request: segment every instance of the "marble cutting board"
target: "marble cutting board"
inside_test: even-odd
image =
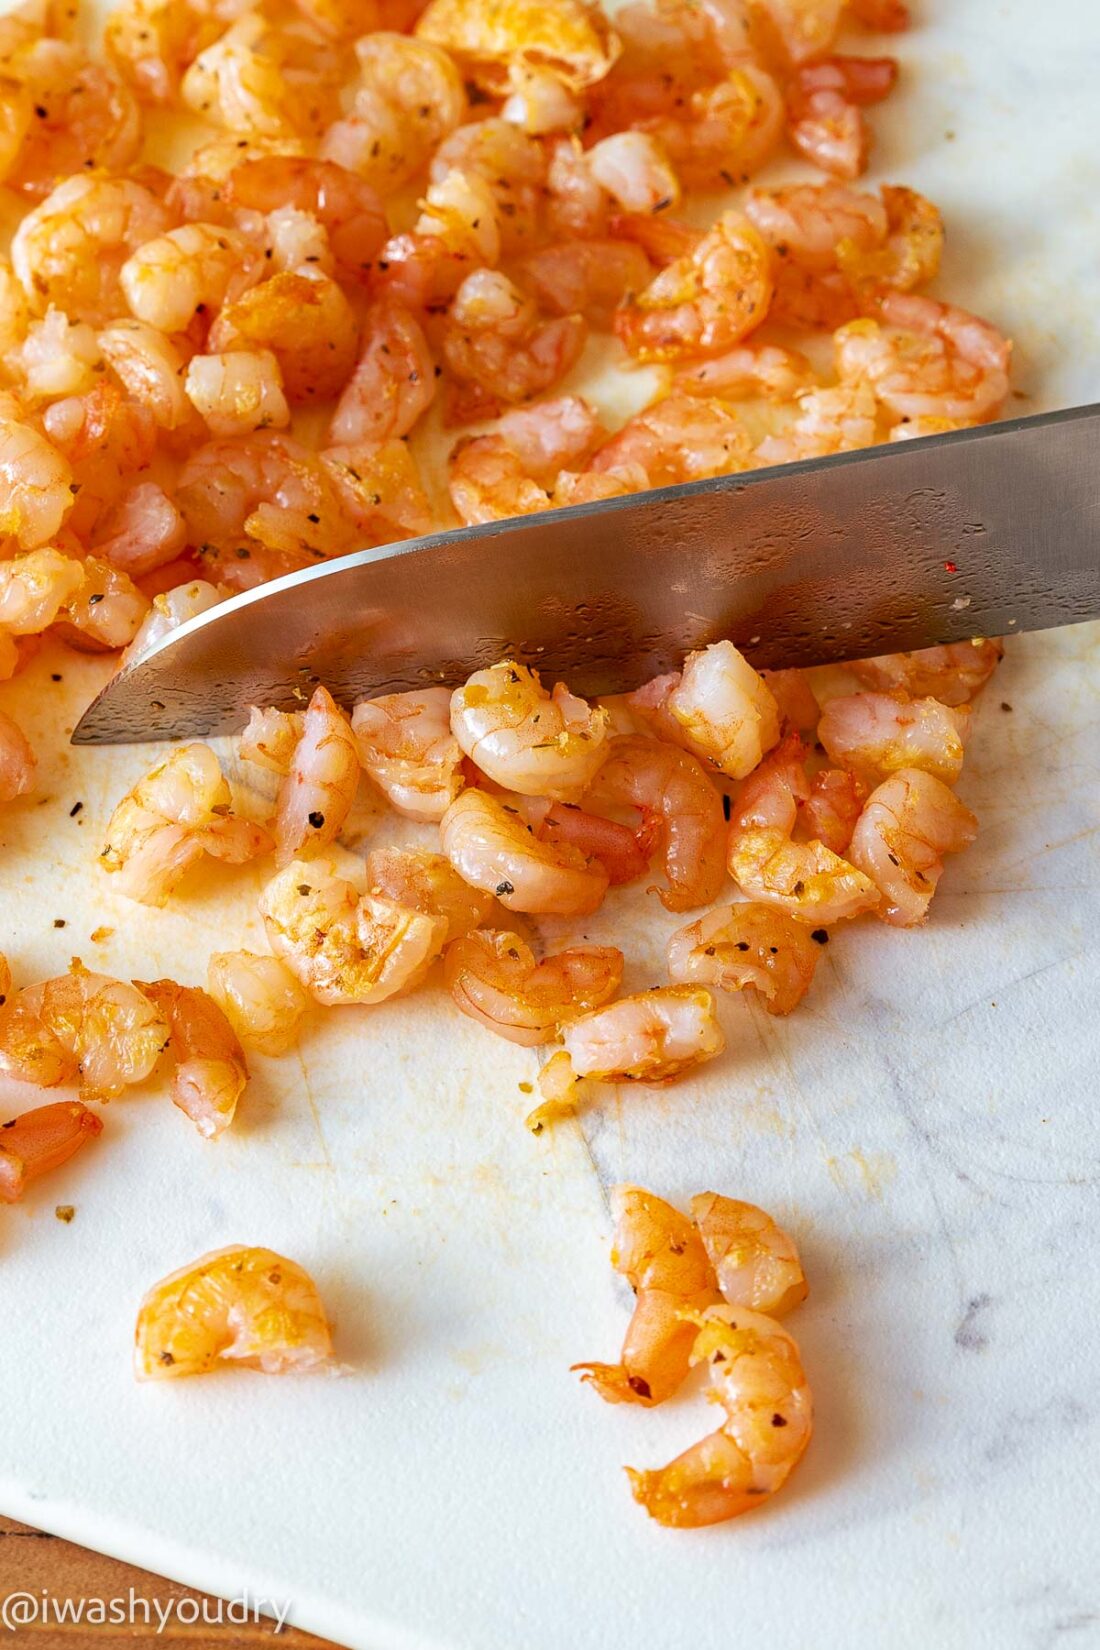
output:
[[[156,1084],[108,1107],[102,1141],[1,1219],[0,1510],[208,1590],[292,1599],[292,1621],[364,1650],[676,1650],[687,1644],[997,1648],[1100,1642],[1098,1462],[1100,1319],[1097,1243],[1100,932],[1100,626],[1019,639],[981,703],[961,793],[982,819],[978,845],[946,873],[928,928],[905,936],[868,923],[833,936],[808,1003],[787,1023],[738,1002],[723,1005],[729,1055],[672,1090],[609,1092],[602,1110],[537,1141],[520,1126],[536,1061],[461,1018],[438,989],[381,1008],[317,1017],[296,1055],[256,1066],[237,1126],[215,1147],[200,1141]],[[907,77],[894,102],[876,112],[876,177],[911,182],[942,204],[951,237],[940,290],[999,320],[1016,337],[1019,410],[1098,398],[1100,25],[1088,0],[917,0],[918,28],[899,43]],[[817,1399],[818,1436],[789,1491],[751,1519],[691,1535],[658,1530],[632,1502],[620,1467],[664,1461],[714,1422],[696,1389],[652,1414],[604,1407],[567,1366],[617,1349],[629,1300],[608,1267],[607,1185],[633,1179],[677,1200],[707,1186],[762,1202],[798,1235],[813,1291],[793,1322]],[[47,651],[1,696],[45,752],[39,799],[0,813],[0,942],[23,981],[60,971],[72,953],[109,972],[200,980],[211,949],[261,942],[254,909],[261,873],[210,869],[165,914],[150,916],[112,892],[90,865],[110,806],[150,761],[150,752],[61,750],[57,739],[104,677],[99,662]],[[146,1285],[193,1255],[234,1240],[269,1244],[310,1267],[333,1314],[344,1375],[289,1383],[230,1373],[175,1386],[135,1387],[128,1368],[133,1312]],[[583,931],[631,933],[631,986],[657,980],[665,923],[637,896]],[[592,389],[609,409],[640,393],[588,366]],[[0,1096],[9,1115],[39,1098],[9,1085]],[[77,1206],[71,1226],[53,1218],[58,1198]]]

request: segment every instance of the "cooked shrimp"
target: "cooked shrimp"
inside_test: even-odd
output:
[[[226,199],[236,207],[268,214],[286,206],[310,213],[324,227],[341,278],[361,282],[369,275],[374,260],[387,235],[386,216],[376,193],[360,176],[335,162],[288,155],[263,155],[245,160],[231,172],[225,188]]]
[[[70,317],[98,327],[110,322],[125,309],[119,273],[137,249],[165,234],[172,224],[170,212],[152,192],[134,180],[86,174],[67,178],[18,224],[11,246],[12,265],[32,307],[39,312],[55,304]]]
[[[176,1067],[172,1088],[173,1102],[192,1120],[203,1138],[216,1139],[229,1125],[249,1076],[246,1061],[234,1030],[217,1002],[202,989],[182,986],[171,979],[135,983],[162,1013],[169,1027],[169,1048]]]
[[[710,190],[744,181],[769,159],[782,139],[785,109],[778,82],[761,65],[745,59],[730,67],[721,80],[690,92],[686,98],[676,97],[673,110],[649,117],[644,128],[658,137],[685,185]]]
[[[610,1194],[611,1211],[616,1223],[611,1258],[613,1268],[628,1281],[637,1298],[618,1364],[589,1363],[573,1365],[607,1402],[639,1403],[649,1408],[669,1398],[687,1377],[698,1327],[691,1315],[718,1301],[715,1275],[700,1236],[692,1222],[665,1201],[637,1186],[616,1186]]]
[[[849,8],[863,26],[869,29],[882,32],[894,32],[906,29],[909,25],[910,17],[908,6],[901,0],[847,0]]]
[[[802,802],[801,822],[807,835],[824,843],[827,848],[840,856],[847,852],[855,825],[866,799],[867,791],[862,781],[852,772],[826,768],[817,772],[810,781],[809,793]]]
[[[736,824],[730,833],[727,864],[730,876],[750,899],[778,906],[800,922],[817,927],[826,927],[877,908],[881,900],[875,883],[853,863],[836,855],[822,841],[793,842],[788,831],[775,825],[747,826]]]
[[[557,315],[582,314],[591,324],[606,329],[616,308],[627,300],[628,295],[647,286],[654,272],[642,248],[630,242],[605,238],[569,239],[552,243],[526,255],[518,265],[521,284],[531,288],[541,307]]]
[[[709,1361],[714,1382],[710,1395],[727,1412],[724,1424],[660,1470],[628,1470],[634,1496],[659,1523],[675,1527],[693,1527],[720,1522],[753,1509],[780,1488],[803,1455],[812,1433],[812,1400],[795,1341],[771,1318],[738,1306],[714,1306],[704,1311],[690,1361]]]
[[[571,694],[561,682],[550,692],[543,688],[537,672],[509,660],[475,673],[451,698],[451,728],[463,751],[488,777],[509,791],[563,801],[574,799],[592,782],[607,753],[608,714]]]
[[[280,393],[292,404],[329,400],[342,390],[356,362],[359,323],[340,286],[326,274],[304,265],[301,269],[281,271],[225,305],[211,327],[207,347],[212,351],[241,351],[252,345],[261,356],[270,353],[278,367],[274,377]],[[285,422],[281,409],[273,405],[269,419],[257,419],[256,424]]]
[[[444,981],[461,1011],[507,1040],[529,1048],[551,1041],[564,1023],[610,1000],[621,982],[624,959],[618,948],[592,945],[575,946],[537,961],[529,946],[514,931],[478,930],[453,941],[444,954]]]
[[[797,396],[797,414],[782,434],[766,437],[756,449],[755,461],[767,465],[799,461],[862,448],[875,444],[878,438],[875,396],[864,383],[843,383],[829,388],[812,390]]]
[[[72,645],[84,651],[99,652],[124,648],[132,642],[150,608],[149,600],[126,572],[97,555],[89,555],[84,562],[82,583],[67,602],[58,625],[58,632]]]
[[[52,548],[41,548],[0,563],[0,630],[18,636],[37,634],[48,628],[83,582],[84,572],[79,561]]]
[[[46,544],[56,536],[73,503],[71,490],[72,470],[66,459],[50,441],[19,419],[0,411],[0,536],[11,536],[21,549],[32,549]]]
[[[146,1293],[140,1305],[135,1332],[135,1378],[162,1379],[209,1373],[223,1359],[270,1374],[300,1373],[326,1365],[332,1358],[331,1332],[315,1284],[301,1266],[269,1249],[236,1245],[211,1253],[167,1276]]]
[[[881,892],[883,903],[879,913],[890,924],[906,927],[923,922],[944,867],[943,854],[960,851],[974,842],[978,820],[938,778],[919,769],[903,768],[892,774],[872,792],[855,827],[849,851],[849,860],[871,879]]]
[[[274,831],[280,863],[326,846],[337,838],[355,799],[360,775],[359,751],[349,720],[324,686],[317,687],[305,713],[301,735],[277,799]]]
[[[543,136],[557,132],[578,130],[583,123],[585,111],[581,100],[552,69],[536,67],[521,63],[511,63],[508,70],[509,93],[501,108],[501,117],[533,136]]]
[[[467,177],[475,174],[489,190],[499,233],[500,251],[511,256],[531,245],[538,234],[547,174],[547,160],[542,146],[506,119],[491,117],[460,126],[441,143],[430,163],[429,178],[432,185],[443,185],[452,171]]]
[[[615,315],[614,329],[632,355],[646,361],[670,361],[685,357],[721,355],[740,342],[765,318],[773,291],[772,254],[754,226],[738,212],[726,212],[687,254],[660,271],[642,292],[626,301]]]
[[[497,264],[501,247],[499,219],[492,190],[479,175],[452,170],[441,180],[430,185],[420,204],[422,210],[411,231],[393,236],[384,246],[377,261],[377,289],[414,308],[435,312],[447,306],[470,271]]]
[[[42,38],[18,51],[6,64],[7,71],[15,75],[31,98],[35,116],[24,136],[7,182],[33,195],[45,196],[59,180],[92,169],[121,173],[137,159],[142,143],[141,113],[131,91],[107,65],[89,61],[79,46],[64,40]]]
[[[809,679],[802,670],[793,668],[784,670],[762,670],[760,674],[776,702],[782,724],[806,732],[815,729],[820,715],[820,708]]]
[[[612,886],[624,885],[642,875],[647,869],[652,849],[653,829],[646,825],[635,831],[616,821],[586,811],[574,805],[555,802],[546,807],[539,821],[529,820],[541,841],[571,846],[602,864]]]
[[[855,190],[836,182],[798,184],[772,189],[752,189],[746,198],[742,209],[777,255],[815,273],[837,269],[843,251],[851,260],[881,251],[891,227],[886,203],[870,193]]]
[[[273,841],[264,828],[231,813],[231,793],[216,757],[207,745],[192,744],[178,748],[140,779],[113,811],[99,861],[105,871],[119,874],[121,891],[145,904],[163,905],[186,871],[206,853],[229,863],[241,863],[270,849]]]
[[[18,724],[4,712],[0,711],[0,802],[9,802],[25,794],[33,787],[37,763],[35,752]]]
[[[564,1056],[568,1059],[573,1079],[586,1078],[614,1083],[636,1081],[655,1085],[673,1081],[692,1067],[720,1055],[726,1043],[714,1011],[713,999],[708,991],[682,985],[672,985],[625,997],[565,1024],[561,1030]],[[538,1112],[528,1122],[538,1133]]]
[[[100,1118],[79,1101],[66,1101],[39,1107],[26,1112],[0,1126],[0,1201],[10,1204],[19,1201],[30,1181],[63,1165],[92,1138],[101,1133],[103,1125]]]
[[[950,785],[959,777],[972,713],[968,706],[948,707],[933,698],[914,700],[888,694],[864,692],[831,699],[825,706],[818,727],[818,738],[833,761],[864,776],[884,777],[900,769],[920,768]]]
[[[157,483],[149,481],[134,484],[97,524],[92,547],[97,556],[134,579],[167,565],[180,555],[186,544],[186,529],[181,515],[174,503]],[[141,618],[143,624],[147,610],[143,608]]]
[[[673,393],[635,415],[599,450],[590,467],[598,473],[615,475],[641,469],[647,486],[660,487],[750,469],[753,456],[751,439],[738,414],[718,399]]]
[[[290,415],[278,361],[270,350],[233,349],[230,353],[195,355],[188,365],[184,382],[185,393],[215,437],[249,434],[256,429],[283,428],[289,423]]]
[[[260,10],[243,12],[212,44],[201,51],[184,73],[180,87],[183,100],[196,114],[235,133],[265,137],[319,135],[338,92],[343,69],[343,54],[327,45],[312,31],[286,18],[270,24]]]
[[[514,64],[550,68],[571,90],[579,90],[604,78],[619,53],[619,41],[600,11],[581,0],[509,0],[508,5],[484,6],[480,0],[431,0],[415,27],[418,38],[434,42],[453,55],[485,90],[494,90],[507,83],[507,72]]]
[[[844,239],[837,247],[837,265],[867,303],[886,288],[910,291],[931,281],[939,271],[944,243],[944,228],[941,215],[933,203],[915,191],[904,187],[883,185],[880,191],[886,216],[886,232],[882,244],[869,246],[856,239]]]
[[[432,530],[434,518],[417,464],[407,444],[401,439],[326,448],[318,456],[332,482],[343,511],[352,524],[360,542],[390,543],[399,538],[423,535]]]
[[[969,702],[981,689],[997,667],[1004,653],[1004,643],[997,639],[975,638],[969,641],[904,653],[880,656],[853,662],[848,668],[870,688],[889,693],[905,693],[915,699],[931,696],[944,705],[955,706]]]
[[[769,45],[791,64],[796,65],[822,56],[834,44],[846,0],[759,0],[760,22],[766,29]]]
[[[507,909],[538,914],[587,915],[597,909],[608,887],[608,874],[600,863],[567,844],[558,845],[537,840],[516,810],[479,789],[467,789],[449,806],[440,823],[441,849],[461,876],[474,887],[495,894]]]
[[[223,594],[217,587],[203,580],[194,580],[175,587],[155,597],[149,610],[120,662],[124,665],[188,621],[214,606],[224,599]]]
[[[881,100],[891,91],[897,79],[898,65],[894,58],[862,58],[835,56],[800,67],[787,91],[788,131],[792,143],[806,158],[826,172],[848,181],[865,171],[872,138],[861,107]]]
[[[85,392],[92,387],[96,370],[102,369],[101,355],[93,329],[85,322],[72,322],[58,309],[50,306],[42,319],[29,322],[19,347],[6,352],[5,365],[18,383],[19,393],[26,406],[34,406],[42,401]]]
[[[360,896],[354,885],[322,861],[294,861],[267,884],[259,901],[270,946],[315,1000],[325,1004],[375,1004],[418,985],[442,947],[447,925],[444,917],[432,916],[376,894]]]
[[[808,1288],[795,1243],[766,1212],[753,1205],[706,1191],[691,1198],[691,1215],[709,1259],[716,1272],[719,1288],[728,1304],[779,1317],[802,1302],[808,1296]]]
[[[450,727],[451,691],[436,687],[359,701],[352,712],[352,727],[358,746],[360,763],[397,811],[416,820],[440,821],[461,790],[464,782],[461,770],[462,753]]]
[[[100,351],[132,400],[149,410],[159,429],[176,431],[194,416],[183,386],[186,365],[182,354],[173,342],[157,329],[137,320],[122,319],[99,331],[97,341]]]
[[[897,418],[935,417],[979,422],[996,416],[1007,393],[1011,344],[988,323],[954,306],[910,293],[888,292],[877,307],[884,326],[869,318],[851,322],[836,334],[837,369],[842,380],[868,384],[879,401]]]
[[[75,958],[68,974],[24,988],[8,998],[0,1011],[0,1070],[36,1086],[53,1087],[79,1080],[83,1099],[110,1099],[149,1076],[166,1043],[169,1028],[156,1006],[134,985],[89,971]]]
[[[392,299],[384,299],[371,307],[363,325],[358,363],[341,396],[332,419],[329,438],[335,443],[355,444],[402,437],[408,434],[435,397],[436,381],[433,357],[421,325],[405,306]]]
[[[510,411],[499,420],[496,433],[462,440],[454,446],[449,461],[449,488],[455,508],[464,521],[471,524],[542,511],[555,503],[574,501],[562,497],[562,485],[572,476],[560,466],[584,461],[604,432],[593,409],[581,397],[565,396]]]
[[[369,852],[366,863],[367,880],[371,892],[432,916],[443,918],[446,924],[444,943],[448,945],[488,921],[494,909],[493,897],[469,886],[443,855],[419,849],[382,848]]]
[[[238,231],[211,224],[189,223],[143,243],[123,263],[118,276],[128,305],[137,318],[166,333],[184,332],[194,318],[234,300],[260,277],[260,257],[252,243]]]
[[[286,712],[270,707],[263,709],[251,706],[249,723],[241,734],[238,749],[239,756],[281,776],[288,774],[297,747],[303,736],[304,712]]]
[[[452,58],[428,39],[381,31],[366,34],[355,43],[361,79],[350,114],[328,126],[319,148],[322,160],[336,162],[362,178],[384,196],[415,176],[444,137],[461,123],[468,107],[462,77]]]
[[[799,352],[775,345],[743,344],[716,358],[680,367],[673,376],[673,393],[719,397],[730,401],[762,396],[780,402],[789,401],[802,391],[813,387],[814,375],[810,362]]]
[[[71,504],[65,527],[84,539],[94,530],[103,512],[115,504],[139,472],[147,468],[152,460],[157,431],[149,410],[127,400],[122,390],[103,376],[89,393],[51,402],[40,416],[45,435],[67,460],[72,471]]]
[[[284,1053],[295,1039],[299,1024],[309,1004],[309,999],[294,976],[278,958],[244,951],[214,953],[208,961],[207,989],[242,1043],[272,1057]]]
[[[601,237],[607,233],[610,199],[592,173],[579,137],[560,137],[549,144],[549,159],[546,176],[546,201],[544,207],[544,230],[551,243],[584,238]],[[641,215],[640,222],[652,222],[649,215]]]
[[[708,985],[727,992],[751,989],[758,993],[766,1010],[773,1015],[788,1015],[799,1003],[812,982],[820,950],[804,926],[773,905],[749,901],[720,906],[673,934],[668,943],[668,972],[673,983]]]
[[[635,807],[659,829],[667,887],[660,891],[661,902],[669,911],[681,911],[712,902],[724,881],[723,851],[725,826],[721,800],[700,762],[687,751],[644,737],[628,736],[611,740],[610,753],[589,794],[592,800],[620,807]]]
[[[191,454],[179,475],[175,498],[188,526],[191,543],[228,552],[228,561],[257,553],[250,540],[271,552],[300,557],[329,556],[354,548],[355,528],[344,509],[336,483],[316,453],[281,432],[259,431],[251,436],[212,441]]]
[[[679,730],[679,739],[695,756],[712,763],[731,778],[740,779],[754,769],[779,737],[779,709],[766,683],[730,641],[721,641],[688,655],[678,680],[671,684],[663,706]]]
[[[577,361],[587,336],[587,325],[579,314],[539,320],[535,304],[499,271],[480,269],[466,277],[455,296],[443,333],[443,355],[450,370],[459,380],[470,381],[505,403],[522,401],[549,390]]]
[[[805,803],[809,795],[809,784],[805,770],[805,748],[796,730],[788,729],[781,740],[747,776],[737,795],[734,828],[774,827],[790,834],[795,826],[799,806]]]
[[[661,143],[652,134],[636,131],[623,131],[597,141],[587,152],[587,162],[593,177],[621,208],[630,212],[647,213],[673,206],[679,202],[681,193],[679,180]]]

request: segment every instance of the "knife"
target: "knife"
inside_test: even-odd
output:
[[[1077,622],[1100,616],[1100,404],[612,499],[366,549],[287,575],[237,596],[189,621],[120,670],[90,706],[72,735],[76,744],[120,743],[230,732],[244,725],[251,705],[299,707],[321,680],[343,701],[464,679],[474,670],[505,658],[519,659],[586,696],[624,691],[680,664],[686,652],[729,637],[757,667],[805,666]]]

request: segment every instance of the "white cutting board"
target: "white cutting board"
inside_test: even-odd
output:
[[[0,1510],[205,1589],[293,1600],[292,1621],[364,1650],[672,1650],[694,1644],[1014,1650],[1075,1628],[1075,1643],[1096,1642],[1100,1537],[1095,1497],[1100,1350],[1096,1222],[1100,871],[1100,629],[1093,627],[1019,640],[981,703],[961,793],[983,822],[978,845],[947,871],[927,929],[903,935],[868,922],[834,934],[805,1007],[782,1023],[739,1001],[723,1005],[730,1053],[678,1088],[609,1092],[604,1109],[537,1141],[521,1127],[536,1059],[461,1019],[438,988],[384,1007],[317,1016],[296,1056],[254,1063],[255,1075],[228,1136],[204,1144],[155,1084],[109,1106],[102,1140],[1,1218]],[[941,290],[992,315],[1017,337],[1019,409],[1098,398],[1100,379],[1097,121],[1100,31],[1090,0],[918,0],[919,29],[898,43],[907,76],[893,103],[875,113],[877,175],[921,186],[945,208],[951,238]],[[753,1517],[696,1534],[660,1530],[631,1502],[621,1464],[656,1465],[715,1423],[696,1391],[653,1413],[604,1406],[567,1371],[571,1361],[615,1354],[630,1302],[609,1268],[606,1185],[633,1179],[677,1200],[709,1187],[763,1203],[798,1235],[813,1291],[793,1323],[816,1394],[819,1432],[790,1489]],[[259,942],[257,869],[200,873],[166,914],[149,914],[116,895],[91,865],[110,806],[150,761],[150,752],[50,750],[105,674],[101,663],[51,652],[0,695],[45,750],[40,799],[0,812],[0,943],[24,981],[62,970],[71,953],[117,973],[200,980],[211,949]],[[239,1372],[139,1388],[128,1371],[133,1311],[149,1283],[202,1251],[236,1241],[268,1244],[310,1267],[332,1312],[344,1377],[279,1381]],[[604,912],[588,933],[632,932],[632,985],[657,980],[664,918]],[[42,1098],[26,1089],[3,1096],[8,1114]],[[71,1226],[53,1218],[57,1200],[77,1205]]]

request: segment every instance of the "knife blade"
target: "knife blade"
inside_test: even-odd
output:
[[[474,670],[507,657],[522,660],[585,695],[624,691],[680,664],[686,652],[729,637],[757,667],[802,666],[1077,622],[1100,616],[1100,404],[643,493],[359,551],[271,581],[192,619],[120,670],[85,713],[72,736],[76,744],[120,743],[230,732],[245,724],[251,704],[295,708],[321,680],[342,700],[462,680]]]

